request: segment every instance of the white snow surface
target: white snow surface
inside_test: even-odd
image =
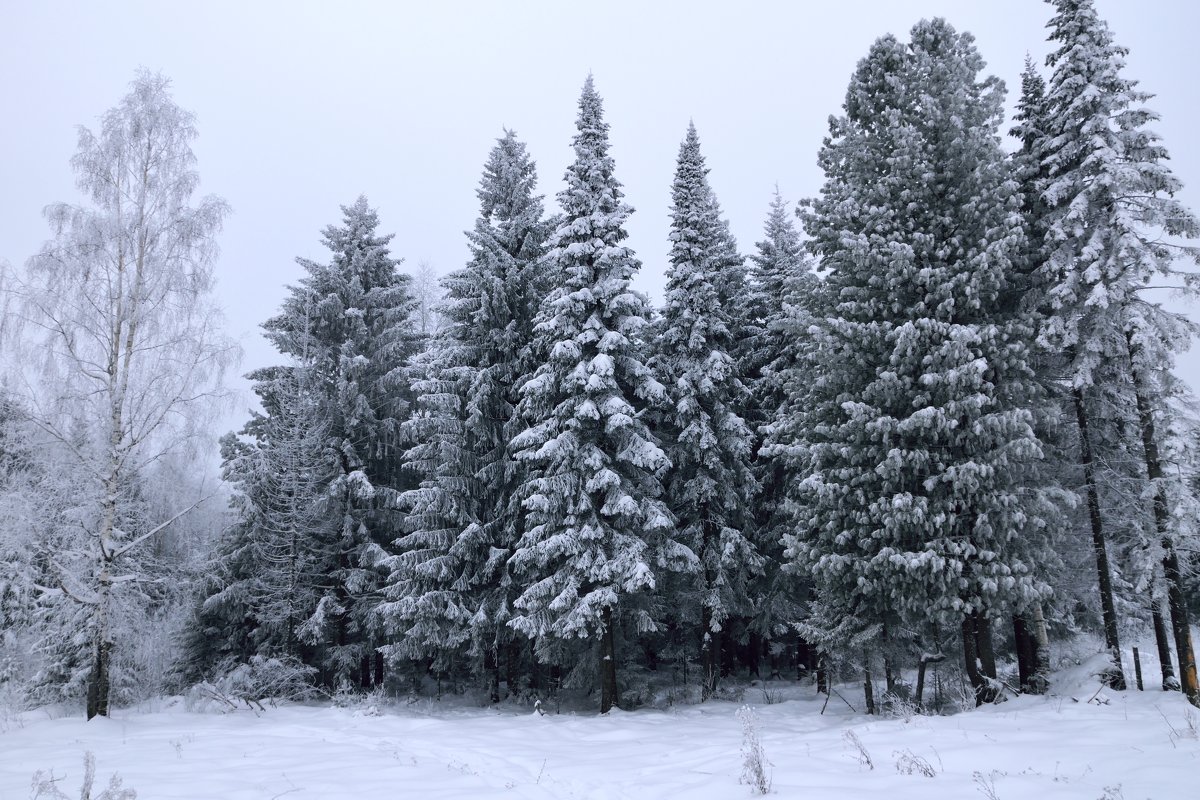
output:
[[[110,719],[49,718],[44,711],[0,720],[0,799],[29,798],[32,773],[51,770],[68,796],[77,797],[85,750],[95,753],[98,788],[115,772],[144,800],[174,798],[265,800],[272,798],[679,798],[712,800],[755,796],[742,782],[742,730],[735,713],[742,704],[754,706],[776,798],[935,798],[1169,800],[1197,797],[1200,740],[1196,739],[1197,716],[1178,693],[1101,690],[1081,667],[1079,680],[1062,673],[1050,697],[1024,697],[980,710],[940,717],[882,718],[853,713],[835,696],[822,715],[823,699],[810,686],[782,683],[746,688],[743,700],[608,714],[536,713],[521,707],[469,708],[458,702],[419,701],[366,709],[295,705],[229,714],[188,712],[177,697],[149,709],[116,711]],[[847,730],[858,737],[874,765],[864,766]],[[934,771],[933,778],[904,767],[923,761]],[[862,695],[848,686],[841,690],[861,710]]]

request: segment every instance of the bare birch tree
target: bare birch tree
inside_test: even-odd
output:
[[[199,181],[190,144],[196,135],[193,115],[174,104],[166,77],[140,71],[121,103],[103,116],[99,133],[80,127],[78,149],[71,162],[84,204],[54,203],[45,210],[54,234],[10,288],[26,354],[22,376],[31,419],[43,432],[65,446],[83,469],[87,485],[76,487],[82,501],[80,551],[61,554],[58,589],[85,607],[92,653],[87,695],[87,716],[108,715],[110,658],[115,636],[112,623],[113,594],[123,586],[154,579],[139,570],[131,554],[194,507],[193,503],[127,530],[125,504],[136,479],[165,457],[196,441],[224,395],[220,380],[239,350],[222,332],[222,317],[211,298],[215,237],[229,208],[221,198],[207,197],[191,205]]]

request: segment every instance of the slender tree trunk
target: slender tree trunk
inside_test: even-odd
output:
[[[816,658],[817,662],[816,671],[817,692],[828,694],[830,693],[830,668],[829,657],[826,651],[820,650],[817,654]]]
[[[615,648],[615,633],[613,629],[613,618],[611,606],[604,606],[602,613],[602,627],[601,644],[599,654],[599,670],[601,685],[601,698],[600,713],[607,713],[614,707],[619,707],[617,683]]]
[[[1116,614],[1106,542],[1101,515],[1087,414],[1082,389],[1077,387],[1072,390],[1078,427],[1080,451],[1080,464],[1083,470],[1088,509],[1096,561],[1106,645],[1113,663],[1101,678],[1105,684],[1116,690],[1124,690],[1127,686],[1122,667]]]
[[[1040,695],[1045,692],[1048,678],[1048,653],[1045,640],[1045,624],[1040,602],[1022,614],[1013,614],[1014,634],[1021,692]],[[1044,658],[1047,664],[1042,664]]]
[[[982,676],[985,680],[987,687],[984,698],[984,702],[994,702],[999,698],[1000,692],[993,641],[991,618],[986,613],[975,611],[975,631]]]
[[[489,651],[489,657],[491,662],[490,677],[490,700],[494,705],[500,702],[501,665],[500,650],[498,646],[493,646]]]
[[[712,609],[706,606],[702,609],[700,666],[701,676],[701,699],[708,699],[715,693],[719,679],[718,660],[719,634],[712,631],[711,627],[712,619]]]
[[[108,628],[110,609],[111,585],[110,577],[106,566],[102,571],[100,579],[99,599],[95,611],[96,627],[93,644],[93,662],[87,690],[87,700],[86,715],[89,720],[97,716],[108,716],[109,710],[111,642],[109,638]]]
[[[736,674],[736,645],[733,627],[734,622],[733,618],[727,618],[718,636],[718,640],[720,644],[720,677],[729,677]]]
[[[863,656],[864,699],[865,699],[866,712],[873,716],[876,712],[874,693],[873,680],[870,668],[870,658],[868,650],[864,649]]]
[[[762,654],[764,647],[764,642],[761,634],[752,631],[749,635],[749,648],[747,662],[747,666],[751,675],[756,678],[761,678],[761,664]]]
[[[1141,372],[1134,366],[1135,395],[1143,442],[1143,451],[1147,475],[1154,489],[1153,513],[1163,552],[1162,561],[1168,592],[1168,602],[1178,661],[1179,679],[1183,693],[1193,705],[1200,706],[1200,685],[1197,678],[1197,668],[1191,636],[1187,603],[1183,588],[1183,578],[1170,525],[1170,515],[1165,491],[1153,416]],[[1130,355],[1132,363],[1134,354],[1131,334],[1127,332],[1131,350]]]
[[[975,695],[976,705],[981,705],[982,679],[980,674],[976,639],[974,628],[974,618],[970,615],[963,617],[962,626],[962,639],[965,669]]]
[[[919,660],[917,681],[914,700],[918,707],[923,707],[923,697],[926,680],[927,672],[929,664],[934,664],[939,663],[945,659],[945,655],[940,652],[934,654],[922,652]]]
[[[1163,600],[1157,587],[1152,590],[1151,611],[1152,622],[1161,671],[1162,681],[1162,690],[1167,691],[1176,690],[1180,688],[1178,680],[1175,675],[1164,615]]]
[[[515,696],[520,690],[521,649],[517,639],[510,639],[505,648],[506,655],[505,662],[505,677],[508,697]]]
[[[1023,615],[1019,613],[1013,613],[1012,618],[1014,637],[1014,646],[1017,662],[1020,689],[1024,692],[1031,679],[1033,671],[1032,656],[1032,636],[1027,626]]]
[[[1032,608],[1032,621],[1031,630],[1033,645],[1033,674],[1030,682],[1029,691],[1035,694],[1045,694],[1049,689],[1050,659],[1049,638],[1043,610],[1041,603],[1035,603]]]
[[[102,507],[101,524],[97,545],[98,549],[97,601],[93,607],[94,624],[93,661],[87,692],[87,718],[109,715],[110,661],[112,645],[110,638],[110,623],[112,590],[112,561],[118,545],[113,539],[117,521],[117,503],[119,488],[120,415],[118,409],[114,409],[111,423],[114,427],[110,435],[110,463],[105,485],[106,493]]]
[[[894,672],[890,655],[892,651],[892,646],[886,625],[882,628],[883,661],[886,692],[894,697],[896,689],[896,677]]]
[[[996,686],[996,667],[992,643],[990,619],[984,614],[978,611],[974,611],[962,620],[962,634],[965,668],[974,692],[977,705],[994,702],[998,697],[999,693]]]

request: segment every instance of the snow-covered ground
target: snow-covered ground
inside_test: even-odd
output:
[[[115,771],[142,799],[197,798],[264,800],[271,798],[676,798],[721,800],[752,796],[750,786],[741,783],[743,736],[736,703],[721,701],[657,711],[614,712],[609,715],[541,714],[515,708],[497,710],[421,701],[375,709],[294,706],[225,714],[188,712],[177,699],[152,709],[117,711],[111,719],[50,718],[43,712],[8,719],[0,736],[0,799],[31,798],[31,775],[52,771],[62,792],[77,798],[85,751],[96,755],[97,791]],[[1052,697],[1022,697],[994,707],[942,717],[873,718],[853,713],[835,697],[822,716],[822,701],[810,687],[771,691],[796,698],[768,704],[761,689],[747,688],[743,702],[755,706],[761,742],[772,765],[773,796],[796,798],[884,797],[893,800],[941,798],[1135,800],[1181,800],[1200,797],[1200,720],[1178,693],[1105,691],[1089,703],[1098,686],[1082,671],[1060,675]],[[861,709],[862,696],[846,694]]]

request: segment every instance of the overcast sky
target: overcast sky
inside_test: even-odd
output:
[[[475,192],[485,156],[505,126],[516,130],[538,163],[542,193],[553,199],[569,160],[578,93],[589,70],[604,101],[618,174],[636,211],[627,226],[644,267],[639,286],[659,301],[668,248],[669,192],[677,150],[690,118],[697,124],[712,183],[744,252],[753,250],[776,182],[790,202],[817,192],[821,176],[814,162],[830,115],[839,111],[849,76],[874,39],[888,31],[903,38],[921,17],[944,16],[959,30],[972,31],[990,72],[1006,80],[1012,105],[1026,51],[1042,62],[1050,7],[1039,0],[845,0],[838,2],[434,2],[31,2],[0,0],[0,260],[22,264],[48,235],[41,211],[48,202],[78,199],[68,161],[75,149],[77,124],[95,127],[99,116],[119,101],[140,65],[172,77],[176,101],[198,117],[197,153],[203,191],[226,197],[234,212],[220,236],[219,293],[232,332],[246,348],[242,372],[278,360],[256,332],[300,274],[294,257],[326,258],[318,233],[361,193],[368,195],[407,268],[428,260],[442,274],[464,264],[465,236],[479,212]],[[1126,72],[1157,96],[1150,106],[1164,117],[1158,125],[1192,209],[1200,208],[1200,88],[1196,39],[1200,24],[1200,3],[1183,0],[1096,0],[1120,43],[1131,49]],[[1191,355],[1183,369],[1195,386],[1200,357]]]

